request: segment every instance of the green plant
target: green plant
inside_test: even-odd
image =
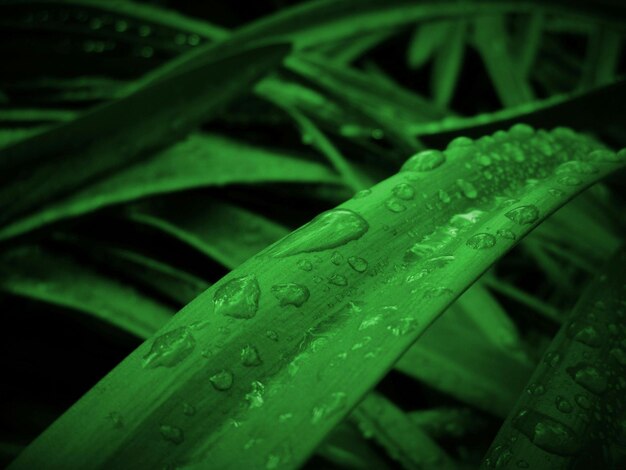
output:
[[[52,367],[57,379],[8,369],[1,452],[10,468],[476,468],[582,468],[593,464],[618,469],[626,460],[624,405],[625,329],[623,179],[626,151],[623,130],[624,64],[621,52],[626,10],[609,2],[502,2],[316,1],[269,11],[281,2],[265,2],[255,20],[241,16],[234,31],[211,24],[227,13],[201,7],[194,18],[143,2],[1,1],[1,25],[12,33],[10,47],[40,64],[14,61],[0,87],[4,103],[0,109],[0,285],[9,338],[4,362]],[[78,402],[58,392],[49,411],[41,394],[49,381],[68,384]],[[184,1],[169,4],[184,11]]]

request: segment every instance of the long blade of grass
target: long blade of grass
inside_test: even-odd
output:
[[[434,102],[441,107],[447,107],[452,99],[459,77],[462,68],[466,43],[466,38],[467,22],[463,20],[459,20],[450,23],[446,38],[439,48],[434,60],[433,71],[431,77],[431,89],[433,93]]]
[[[453,23],[449,21],[441,20],[436,21],[430,21],[415,27],[414,31],[407,50],[407,64],[409,68],[416,69],[422,66],[432,58],[447,36]]]
[[[626,381],[624,377],[626,333],[624,322],[626,299],[625,281],[626,250],[622,247],[607,263],[598,277],[589,285],[574,309],[569,319],[561,328],[529,381],[528,388],[533,392],[522,394],[494,441],[481,468],[622,468],[626,463],[626,456],[623,451],[626,396],[623,391]]]
[[[90,267],[66,257],[36,248],[26,246],[4,253],[2,257],[0,280],[0,289],[6,293],[42,302],[53,304],[84,313],[118,327],[140,338],[147,338],[170,319],[173,313],[172,309],[142,294],[136,290],[102,274]]]
[[[505,26],[505,17],[501,16],[487,16],[476,19],[474,23],[474,35],[476,44],[501,102],[504,107],[512,107],[530,102],[534,100],[532,89],[512,58],[507,30]]]
[[[474,286],[462,296],[432,325],[397,363],[396,368],[402,372],[466,403],[488,412],[505,418],[532,371],[529,361],[520,357],[521,343],[517,336],[510,333],[511,325],[504,326],[509,343],[508,347],[503,347],[500,339],[495,331],[490,331],[490,326],[497,331],[503,331],[501,314],[486,306],[484,301],[474,305],[475,298],[485,296],[481,289],[474,293]]]
[[[626,80],[620,80],[612,84],[585,92],[577,92],[561,95],[493,113],[487,113],[465,118],[450,117],[438,122],[422,124],[414,124],[410,130],[431,145],[441,145],[460,134],[475,138],[519,122],[525,122],[538,127],[568,126],[577,129],[602,132],[608,125],[623,125],[620,111],[622,102],[626,97]],[[585,109],[587,113],[577,113],[581,109]]]
[[[408,470],[421,469],[450,469],[455,467],[452,461],[440,447],[401,410],[396,407],[392,402],[376,392],[369,393],[350,416],[359,426],[364,434],[371,437],[384,447],[392,458],[400,463],[403,468]]]
[[[132,85],[133,91],[123,98],[100,106],[77,119],[54,127],[43,133],[4,148],[0,152],[0,206],[2,210],[0,223],[4,223],[54,197],[59,197],[140,157],[145,157],[147,152],[178,140],[228,101],[243,92],[251,83],[281,60],[288,50],[287,46],[272,46],[235,53],[227,46],[216,47],[191,60],[186,54],[177,60],[175,66],[167,64],[154,75]]]
[[[183,141],[154,155],[150,160],[136,163],[75,193],[68,197],[47,205],[43,209],[0,228],[0,240],[6,240],[60,221],[78,217],[103,208],[157,195],[203,187],[267,182],[307,182],[340,184],[340,179],[329,169],[321,165],[277,152],[255,147],[215,134],[193,134]]]
[[[183,195],[160,204],[143,204],[129,210],[128,217],[138,223],[156,227],[195,248],[200,252],[222,264],[229,269],[233,269],[266,247],[288,234],[288,230],[283,226],[251,211],[235,205],[215,200],[199,200],[191,196]]]
[[[521,126],[471,143],[465,139],[453,141],[444,152],[431,151],[417,155],[405,164],[404,170],[318,218],[250,259],[190,303],[150,340],[146,341],[30,445],[13,464],[12,468],[87,466],[92,468],[179,465],[225,468],[297,467],[378,381],[442,311],[515,243],[508,234],[510,230],[518,240],[575,194],[626,163],[626,150],[615,155],[588,138],[560,130],[548,133]],[[124,429],[102,426],[103,418],[114,409],[127,423]],[[486,155],[502,177],[488,179],[478,161]],[[318,257],[321,265],[314,271],[302,270],[297,264]],[[567,162],[582,159],[598,171],[594,173],[576,172],[580,165]],[[182,400],[194,405],[196,412],[192,419],[180,412]],[[429,259],[453,255],[453,261],[441,267],[430,264]],[[332,263],[336,250],[347,263]]]

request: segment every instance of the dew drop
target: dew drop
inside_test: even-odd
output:
[[[335,251],[331,256],[331,261],[334,265],[338,266],[342,264],[344,260],[344,257],[339,252]]]
[[[241,353],[241,361],[244,366],[249,367],[259,366],[262,362],[260,355],[257,348],[255,346],[248,344],[242,348]]]
[[[602,149],[596,150],[591,152],[588,156],[588,160],[592,161],[613,163],[611,162],[618,162],[626,155],[623,150],[616,154],[616,153],[609,150]]]
[[[534,445],[549,453],[562,456],[567,456],[576,454],[580,448],[580,440],[572,429],[560,422],[542,413],[531,410],[522,410],[513,421],[513,426],[526,436]]]
[[[253,381],[251,385],[251,391],[246,394],[245,397],[249,404],[249,408],[252,409],[261,407],[264,403],[264,399],[263,396],[265,387],[261,382],[257,381]]]
[[[580,394],[575,397],[576,404],[577,403],[582,409],[587,410],[589,410],[592,406],[591,402],[587,396]]]
[[[174,444],[178,445],[184,442],[184,435],[183,430],[179,428],[174,426],[166,425],[161,425],[159,429],[161,435],[163,439]]]
[[[339,208],[322,213],[305,225],[282,239],[269,249],[270,254],[277,257],[289,256],[300,253],[322,251],[341,246],[360,238],[369,230],[369,224],[360,215],[350,209]]]
[[[539,216],[539,212],[538,208],[534,205],[523,205],[525,206],[520,206],[509,211],[504,215],[509,219],[521,225],[525,225],[532,224],[538,220]]]
[[[215,374],[210,377],[209,380],[215,389],[219,391],[224,391],[228,390],[232,387],[234,380],[233,373],[227,370],[223,370]]]
[[[578,365],[567,368],[567,372],[574,380],[577,383],[592,393],[600,395],[606,391],[608,384],[607,378],[595,367],[589,364],[579,363]]]
[[[463,147],[467,147],[473,145],[474,141],[470,138],[465,136],[460,136],[455,138],[448,144],[447,149],[454,149]]]
[[[394,213],[398,213],[402,212],[406,210],[406,205],[396,198],[391,198],[385,201],[385,207],[390,211]]]
[[[235,278],[228,281],[217,289],[213,297],[216,313],[225,315],[240,319],[249,319],[255,316],[257,312],[260,293],[260,289],[255,275],[248,275],[241,277]]]
[[[153,342],[149,353],[144,357],[143,364],[143,368],[172,367],[177,365],[190,355],[196,345],[195,340],[189,328],[185,326],[170,331],[156,338]]]
[[[267,330],[265,336],[269,339],[276,342],[279,340],[279,337],[277,332],[273,330]]]
[[[271,291],[275,298],[279,301],[279,306],[284,307],[290,305],[300,308],[310,297],[310,291],[306,286],[295,283],[286,283],[284,284],[279,284],[272,286]]]
[[[593,325],[586,324],[574,319],[570,324],[567,330],[567,336],[568,336],[576,341],[595,348],[602,346],[603,342],[601,336]]]
[[[496,245],[496,239],[493,235],[486,233],[477,233],[471,237],[466,241],[466,245],[476,250],[479,250],[491,248]]]
[[[406,263],[413,263],[421,261],[425,257],[430,255],[435,249],[429,245],[421,243],[416,243],[408,249],[405,253],[402,260]]]
[[[544,363],[545,363],[552,367],[557,367],[561,360],[561,354],[555,351],[551,351],[547,353],[546,354],[544,358]]]
[[[578,177],[573,175],[562,175],[557,178],[557,182],[560,184],[567,186],[573,187],[582,184],[582,180]]]
[[[549,190],[548,188],[548,193],[552,196],[556,198],[561,198],[565,196],[565,192],[557,188],[550,188]]]
[[[441,189],[438,192],[438,197],[441,202],[445,204],[447,204],[451,202],[451,198],[447,192],[445,190]]]
[[[359,191],[354,194],[353,199],[360,199],[364,198],[368,196],[372,193],[372,190],[368,188],[369,189],[364,189]]]
[[[532,383],[527,387],[527,392],[532,395],[539,396],[543,395],[545,392],[545,388],[543,385],[536,383]]]
[[[557,396],[555,400],[555,404],[557,408],[560,412],[568,414],[572,412],[573,411],[573,407],[569,401],[565,398],[559,395],[560,396]]]
[[[308,272],[312,271],[313,267],[312,263],[310,261],[306,260],[300,260],[297,265],[302,270]]]
[[[183,402],[183,414],[185,414],[187,416],[193,416],[196,414],[196,410],[194,406],[190,404],[185,402],[184,404]]]
[[[508,445],[496,445],[491,451],[488,457],[484,460],[487,467],[496,469],[505,467],[514,455]]]
[[[457,179],[456,184],[460,188],[463,195],[468,199],[476,199],[478,196],[478,192],[475,186],[470,182],[463,179]]]
[[[335,274],[327,281],[331,284],[338,286],[346,286],[348,285],[348,281],[346,277],[342,275],[336,274]]]
[[[516,235],[511,230],[505,229],[501,229],[497,230],[496,234],[502,238],[511,240],[515,240],[516,239]]]
[[[486,167],[491,166],[492,162],[491,158],[488,155],[484,154],[480,154],[476,159],[476,160],[481,166]]]
[[[444,287],[430,287],[425,290],[423,294],[423,298],[428,299],[436,298],[448,295],[452,295],[454,293],[451,289]]]
[[[573,161],[568,161],[561,164],[556,168],[555,173],[558,175],[567,175],[575,173],[582,174],[594,174],[598,172],[598,169],[592,164],[588,162],[584,162],[576,160],[571,160]]]
[[[442,151],[436,150],[424,150],[412,156],[405,162],[400,171],[405,171],[424,172],[433,170],[441,166],[445,162],[446,158]]]
[[[352,256],[348,258],[348,262],[349,266],[357,272],[362,273],[366,271],[368,267],[368,263],[367,260],[361,257],[353,256]]]
[[[533,135],[535,131],[534,128],[527,124],[521,123],[517,123],[512,126],[509,131],[512,137],[526,138]]]
[[[394,187],[392,191],[395,197],[399,199],[408,201],[414,199],[415,195],[415,191],[413,187],[406,183],[400,183]]]

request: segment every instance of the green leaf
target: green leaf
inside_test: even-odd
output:
[[[456,468],[451,460],[440,447],[401,410],[396,407],[393,403],[380,394],[373,392],[368,394],[355,410],[351,416],[358,424],[365,436],[371,437],[387,450],[390,456],[399,463],[405,469],[439,468],[444,469]]]
[[[128,217],[135,222],[155,227],[188,244],[207,256],[219,262],[229,269],[233,269],[262,250],[287,234],[288,230],[281,225],[251,211],[235,205],[214,199],[199,199],[193,195],[182,195],[160,202],[142,204],[130,209]]]
[[[440,391],[486,412],[502,417],[506,416],[532,371],[530,361],[521,354],[522,344],[510,320],[482,287],[474,285],[428,328],[420,338],[398,362],[395,367],[404,373],[423,382]]]
[[[86,466],[97,467],[189,465],[225,468],[281,466],[298,467],[330,431],[369,391],[428,326],[490,266],[516,243],[502,231],[512,231],[519,240],[568,199],[626,163],[626,151],[616,154],[602,148],[592,140],[563,130],[536,132],[522,125],[475,142],[462,139],[451,142],[445,152],[431,151],[414,156],[399,173],[375,186],[369,195],[361,195],[322,215],[247,261],[190,303],[150,340],[140,346],[38,438],[15,461],[11,468]],[[124,430],[102,425],[104,418],[113,410],[125,419]],[[571,160],[583,160],[597,168],[597,173],[575,173],[576,165],[564,165]],[[504,177],[490,180],[479,161],[485,162],[485,154]],[[183,400],[198,410],[191,420],[181,412]],[[453,262],[440,267],[428,261],[441,256],[454,256]]]
[[[326,167],[281,153],[255,147],[215,134],[192,134],[185,140],[152,156],[150,160],[136,163],[65,198],[47,205],[43,208],[0,229],[0,240],[6,240],[56,222],[78,217],[103,208],[157,195],[210,186],[220,187],[224,185],[278,182],[309,182],[339,184],[340,180]]]
[[[522,466],[530,468],[621,468],[626,464],[624,423],[624,368],[626,364],[626,332],[624,324],[626,250],[622,247],[606,264],[581,297],[568,320],[559,331],[528,383],[529,393],[522,393],[492,445],[481,468],[520,468],[519,458],[524,459]]]
[[[409,68],[416,69],[420,67],[430,60],[436,53],[446,39],[454,23],[450,21],[442,20],[434,20],[415,27],[407,52],[407,64]]]
[[[435,103],[440,106],[448,106],[453,97],[463,63],[466,41],[467,22],[463,20],[450,22],[446,38],[440,46],[434,60],[433,71],[431,77],[431,89],[433,92]]]
[[[503,107],[512,107],[533,101],[533,92],[519,68],[513,59],[511,54],[508,33],[505,26],[505,17],[501,16],[488,16],[477,18],[474,22],[474,33],[475,41]]]
[[[2,210],[0,222],[5,224],[19,215],[36,208],[45,201],[64,195],[95,179],[120,168],[158,148],[176,141],[230,100],[239,95],[263,73],[277,64],[289,49],[285,46],[270,46],[234,53],[229,45],[208,50],[199,55],[183,56],[136,83],[131,84],[132,91],[123,98],[100,106],[77,119],[54,127],[45,132],[3,148],[0,157],[0,206]]]
[[[150,336],[172,317],[172,310],[136,290],[100,273],[92,268],[67,257],[31,246],[25,246],[3,253],[0,265],[0,289],[6,293],[67,308],[93,317],[111,324],[140,338],[145,338]]]

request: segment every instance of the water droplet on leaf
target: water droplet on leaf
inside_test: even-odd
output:
[[[144,357],[143,368],[170,367],[175,366],[191,354],[195,347],[195,340],[189,328],[185,326],[170,331],[156,338],[153,342],[149,353]]]
[[[531,224],[537,221],[539,217],[539,211],[537,207],[533,205],[523,205],[525,206],[520,206],[509,211],[504,215],[509,219],[521,225],[526,225]]]
[[[209,380],[215,389],[221,391],[225,391],[231,388],[233,384],[234,378],[233,373],[227,370],[223,370],[215,374],[210,377]]]
[[[278,284],[271,287],[271,292],[279,302],[279,306],[284,307],[290,305],[300,308],[310,297],[310,291],[306,286],[294,283],[286,283],[284,284]]]
[[[496,245],[496,239],[493,235],[486,233],[477,233],[471,237],[467,240],[466,245],[474,249],[479,250],[491,248]]]
[[[284,238],[275,245],[269,249],[269,253],[278,257],[289,256],[300,253],[322,251],[344,245],[351,241],[358,240],[369,230],[369,224],[358,214],[350,209],[339,208],[322,213],[313,220]]]
[[[351,268],[360,273],[362,273],[366,271],[368,267],[368,261],[363,258],[355,256],[352,256],[348,258],[348,264],[349,264]]]
[[[178,445],[184,442],[184,433],[180,428],[168,425],[161,425],[159,429],[162,437],[165,440]]]
[[[251,367],[260,365],[262,362],[260,355],[257,348],[255,346],[248,344],[242,348],[241,353],[241,361],[244,366]]]
[[[400,171],[407,171],[424,172],[433,170],[441,166],[445,162],[446,158],[442,151],[434,150],[424,150],[414,155],[405,162]]]
[[[392,191],[395,197],[402,200],[411,200],[415,197],[415,192],[414,188],[410,185],[405,183],[402,183],[395,186]]]
[[[249,319],[255,316],[258,309],[258,305],[260,294],[260,289],[255,275],[248,275],[241,277],[235,278],[228,281],[215,291],[213,298],[216,313],[229,316],[240,319]]]

